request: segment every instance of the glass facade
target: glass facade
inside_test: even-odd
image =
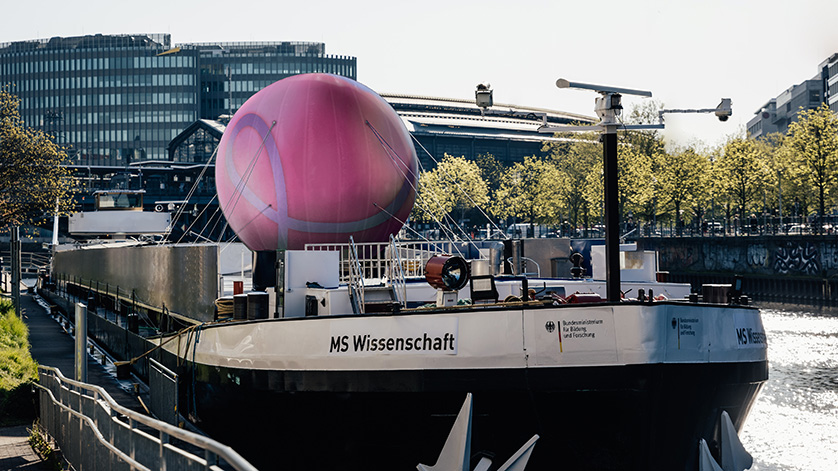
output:
[[[308,73],[327,73],[344,76],[356,80],[356,58],[347,56],[329,56],[325,54],[325,47],[324,43],[284,42],[267,43],[261,42],[244,42],[240,43],[201,43],[184,45],[183,49],[198,50],[200,59],[199,74],[201,93],[200,119],[216,119],[224,115],[231,115],[253,94],[278,80],[294,75]]]
[[[326,72],[356,78],[356,58],[325,55],[325,44],[288,42],[264,43],[227,43],[172,45],[170,34],[148,34],[144,35],[99,35],[31,40],[0,44],[0,83],[21,98],[21,114],[26,124],[54,135],[58,143],[66,147],[75,165],[119,167],[146,160],[164,160],[169,158],[168,145],[173,138],[199,118],[215,118],[235,111],[250,96],[267,85],[290,75],[311,72]]]

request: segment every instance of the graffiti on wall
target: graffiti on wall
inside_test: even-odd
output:
[[[705,245],[704,250],[705,255],[704,260],[704,269],[710,271],[735,271],[742,258],[742,250],[740,247],[715,245]]]
[[[754,267],[762,267],[766,266],[766,262],[768,257],[768,251],[764,245],[760,244],[753,244],[747,246],[747,263]]]
[[[655,240],[655,245],[644,245],[647,250],[659,250],[661,269],[674,272],[684,271],[733,272],[744,274],[779,275],[796,275],[838,277],[838,239],[828,238],[807,240],[803,238],[795,239],[779,238],[702,238],[698,240],[692,239],[662,238]]]
[[[818,251],[814,244],[810,243],[793,243],[789,242],[782,246],[778,246],[775,251],[774,256],[773,269],[777,272],[783,274],[795,273],[796,274],[817,275],[821,270]]]
[[[668,247],[663,247],[659,252],[659,259],[661,263],[661,266],[686,268],[695,263],[693,256],[693,247],[678,247],[670,246]]]
[[[821,244],[821,258],[822,268],[827,271],[834,270],[838,270],[838,249],[835,245],[827,244]]]

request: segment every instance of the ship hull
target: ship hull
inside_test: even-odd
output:
[[[502,462],[536,432],[541,437],[527,469],[695,469],[697,444],[702,437],[712,444],[719,414],[725,409],[740,428],[767,374],[767,362],[673,365],[669,364],[540,369],[535,371],[493,370],[414,371],[410,372],[360,371],[345,373],[259,371],[197,365],[194,382],[190,382],[191,368],[186,370],[181,402],[207,433],[233,447],[261,469],[317,469],[356,468],[389,470],[414,468],[417,463],[434,463],[467,391],[474,395],[472,452],[494,452]],[[318,384],[319,391],[296,391],[283,388],[291,375],[293,384]],[[346,391],[346,384],[363,385],[364,391]]]
[[[535,433],[541,436],[527,470],[574,469],[697,469],[697,442],[702,438],[713,446],[721,410],[726,410],[739,430],[768,373],[764,333],[757,309],[664,303],[653,305],[611,305],[441,313],[412,316],[355,316],[239,323],[209,328],[167,352],[163,359],[180,373],[179,410],[212,436],[233,447],[261,469],[413,469],[417,463],[434,464],[467,392],[473,394],[472,452],[488,451],[502,462]],[[412,331],[418,343],[422,331],[444,338],[442,331],[452,330],[452,352],[419,352],[375,351],[351,332],[396,337]]]

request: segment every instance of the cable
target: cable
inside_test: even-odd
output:
[[[478,205],[471,199],[470,195],[460,188],[458,183],[455,182],[462,193],[466,195],[469,200],[492,225],[497,231],[504,235],[505,238],[509,238],[487,213]],[[411,134],[411,136],[413,139],[432,160],[439,166],[439,162],[434,157],[424,146],[416,137]],[[450,175],[447,176],[451,179]]]
[[[230,214],[232,214],[236,207],[253,172],[255,168],[255,164],[264,146],[267,139],[271,134],[273,128],[276,126],[277,122],[274,120],[267,131],[254,155],[245,170],[246,176],[238,182],[226,205],[229,209]],[[220,243],[224,233],[230,221],[228,220],[221,232],[218,242]],[[232,200],[235,196],[235,201]],[[232,201],[232,206],[229,205]]]
[[[196,189],[198,184],[201,180],[210,164],[214,159],[218,151],[218,147],[217,145],[212,154],[202,169],[189,191],[183,204],[178,209],[169,227],[169,231],[166,232],[158,245],[165,243],[169,236],[172,228],[174,228],[177,221],[182,214],[184,209],[193,195]]]

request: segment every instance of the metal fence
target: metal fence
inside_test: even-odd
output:
[[[832,235],[838,233],[838,216],[827,216],[823,218],[811,217],[792,217],[760,216],[755,215],[742,220],[738,218],[709,220],[703,220],[699,222],[684,223],[679,227],[673,223],[645,224],[627,235],[629,239],[640,237],[716,237],[814,235]]]
[[[229,469],[255,471],[254,467],[232,449],[209,438],[189,432],[163,422],[138,413],[119,405],[101,387],[75,381],[64,377],[58,369],[39,366],[40,382],[35,384],[40,389],[40,420],[49,435],[53,437],[72,466],[78,471],[101,470],[218,470]],[[199,456],[176,445],[173,441],[181,441],[196,448],[204,456]]]
[[[50,264],[50,254],[47,252],[21,252],[21,272],[27,274],[38,274],[40,270],[49,268]],[[11,270],[11,262],[12,258],[9,250],[0,250],[0,260],[3,270],[7,271]]]

